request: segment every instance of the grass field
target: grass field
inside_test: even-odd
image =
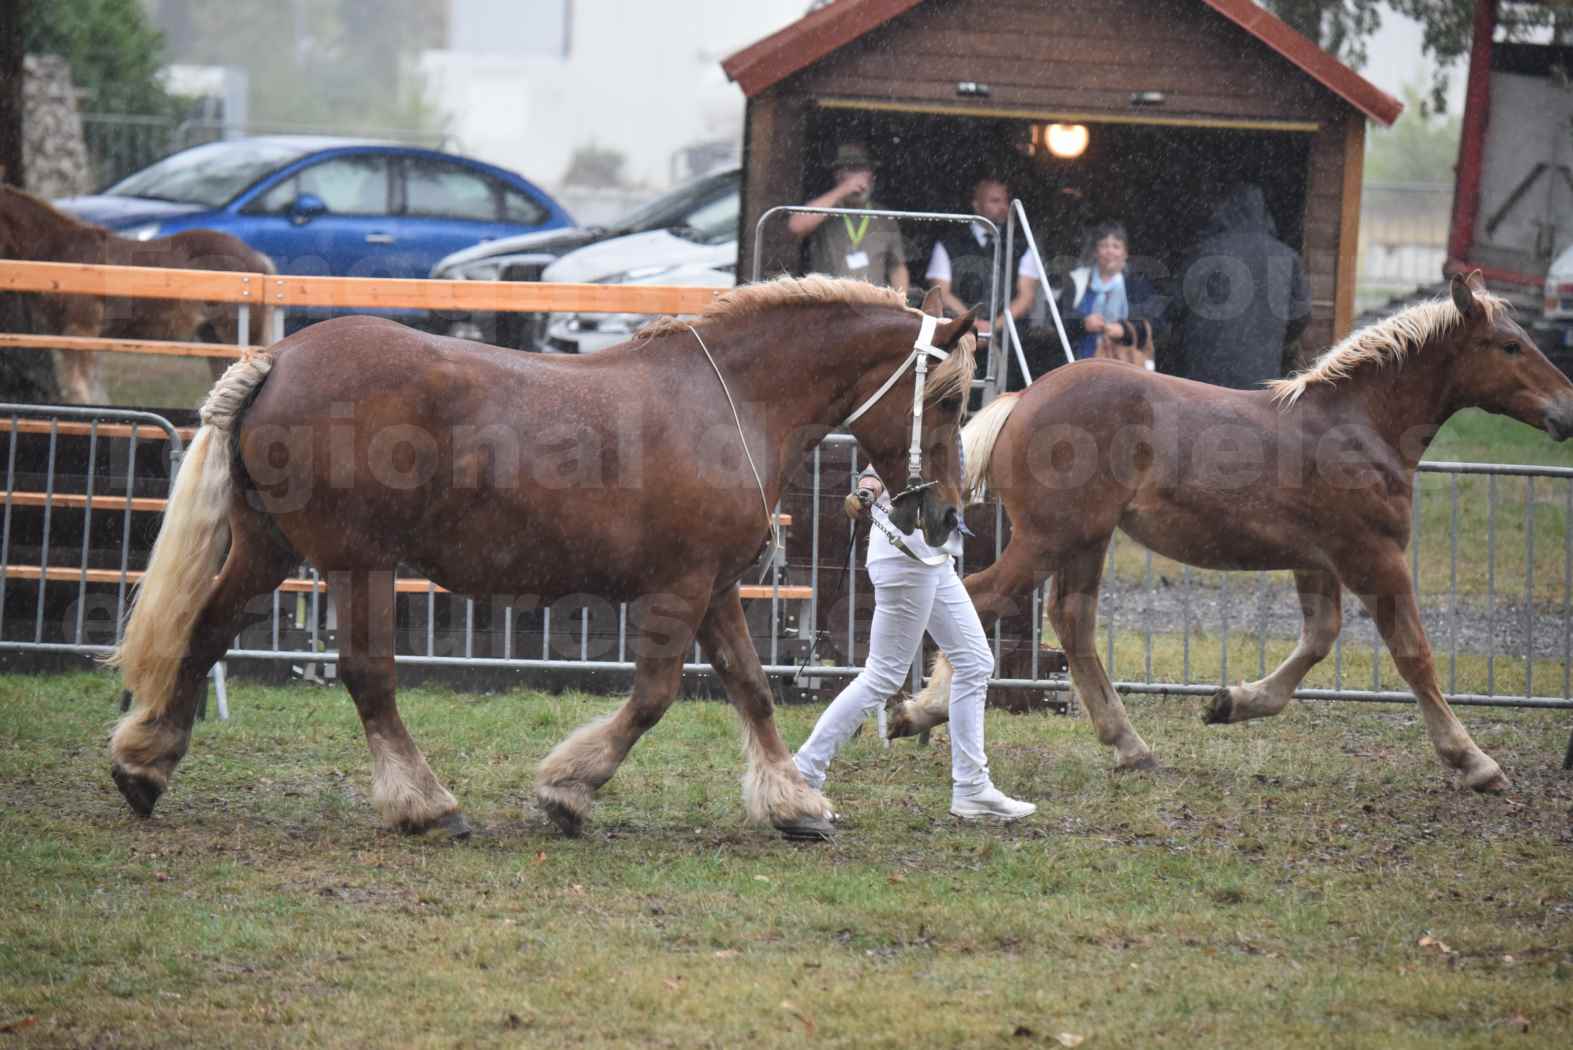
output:
[[[792,846],[741,819],[736,718],[721,703],[680,703],[604,791],[586,838],[562,840],[528,806],[533,763],[572,726],[613,706],[606,698],[407,692],[402,707],[414,734],[486,835],[458,846],[378,830],[367,798],[370,765],[350,701],[337,689],[234,687],[232,721],[200,725],[190,754],[152,821],[131,818],[109,782],[104,748],[115,686],[105,676],[0,677],[0,1046],[1072,1046],[1567,1046],[1573,1017],[1573,775],[1556,770],[1569,727],[1566,715],[1465,712],[1470,729],[1516,781],[1506,797],[1476,797],[1449,786],[1410,708],[1309,704],[1262,724],[1204,728],[1198,702],[1133,700],[1133,717],[1167,766],[1157,774],[1116,775],[1085,724],[1051,716],[989,715],[990,754],[997,782],[1041,803],[1037,817],[1009,828],[964,826],[947,817],[947,748],[879,747],[865,733],[832,769],[831,796],[846,819],[836,843]],[[788,741],[802,741],[818,708],[782,711]]]

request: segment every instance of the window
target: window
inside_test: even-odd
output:
[[[740,200],[739,194],[729,194],[696,209],[687,216],[685,224],[696,232],[701,239],[709,243],[720,243],[736,237]]]
[[[298,178],[291,177],[278,184],[246,208],[249,213],[282,214],[299,195]]]
[[[549,213],[546,208],[523,192],[505,186],[502,187],[503,215],[505,221],[526,226],[536,226],[545,222]]]
[[[299,195],[312,194],[322,199],[329,213],[343,215],[383,215],[389,212],[388,158],[371,155],[352,155],[331,159],[309,167],[267,193],[261,201],[261,209],[269,213],[283,212]]]
[[[498,203],[493,181],[474,170],[455,164],[422,158],[411,158],[406,165],[406,199],[405,212],[410,215],[482,221],[497,221]]]
[[[212,143],[182,151],[126,178],[104,192],[111,195],[140,197],[214,207],[221,206],[254,183],[297,159],[304,151],[299,146],[267,140]]]

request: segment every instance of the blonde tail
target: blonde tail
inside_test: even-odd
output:
[[[156,779],[160,788],[183,752],[187,729],[163,719],[173,700],[178,674],[198,618],[215,588],[215,578],[227,549],[232,492],[229,436],[239,413],[271,367],[272,357],[265,351],[251,354],[232,365],[213,387],[201,411],[202,424],[181,465],[147,569],[134,592],[132,610],[120,644],[105,660],[121,670],[125,687],[134,694],[135,708],[119,722],[111,744],[113,760],[124,772]]]
[[[971,502],[980,502],[983,498],[995,445],[999,435],[1019,401],[1020,392],[1001,395],[978,413],[965,426],[962,433],[965,467],[964,490]]]

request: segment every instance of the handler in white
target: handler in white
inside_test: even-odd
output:
[[[985,692],[994,664],[978,615],[954,567],[953,557],[961,552],[961,534],[954,531],[940,550],[928,546],[917,528],[910,534],[897,533],[885,515],[889,507],[880,479],[870,470],[859,477],[858,491],[846,501],[849,516],[871,513],[875,519],[866,554],[867,570],[875,588],[876,604],[871,630],[869,658],[863,670],[823,713],[809,738],[793,758],[809,785],[821,790],[830,760],[870,713],[901,688],[927,629],[955,668],[950,697],[950,731],[953,783],[951,814],[966,819],[992,818],[1010,822],[1033,814],[1037,806],[1008,797],[992,785],[983,744]]]

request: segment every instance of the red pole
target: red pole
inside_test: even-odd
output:
[[[1472,34],[1472,42],[1455,184],[1455,195],[1449,245],[1449,264],[1466,265],[1472,248],[1473,234],[1479,205],[1486,132],[1490,103],[1490,63],[1497,12],[1497,0],[1476,0]]]

